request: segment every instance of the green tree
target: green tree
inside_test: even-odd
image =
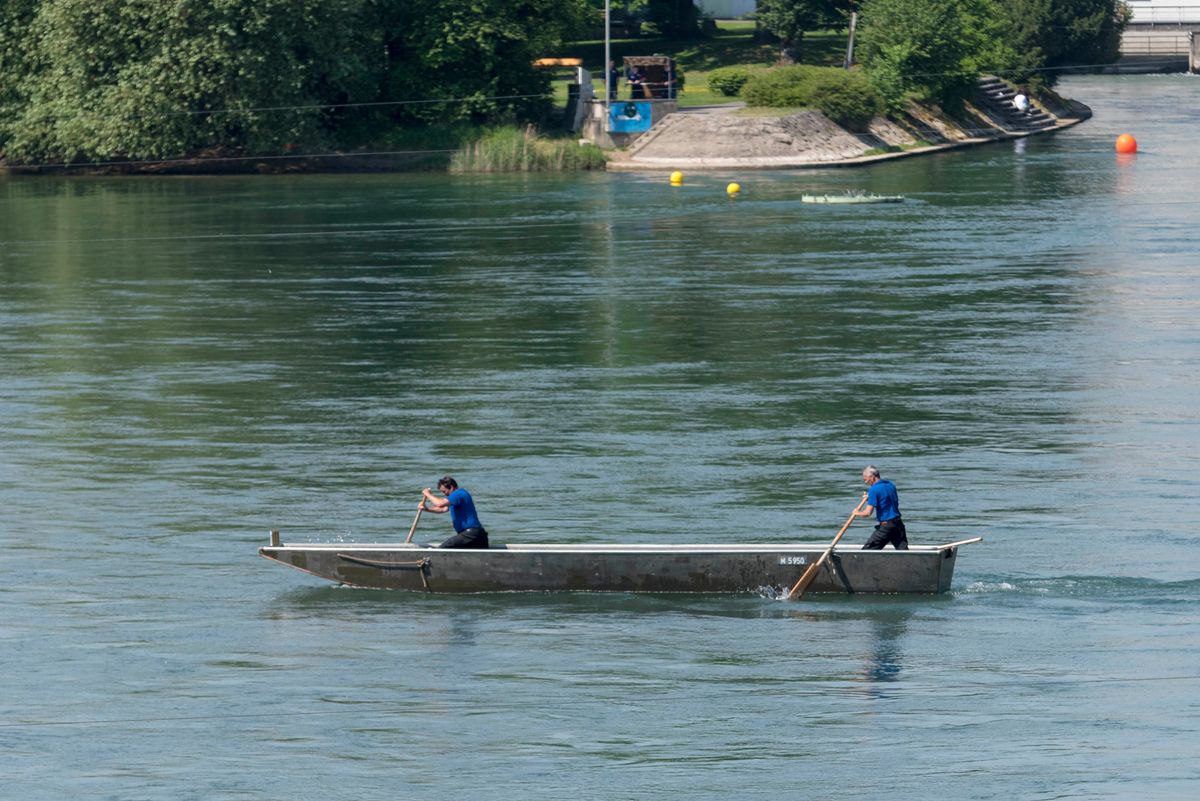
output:
[[[610,0],[609,5],[610,12],[614,17],[634,18],[649,24],[659,36],[686,39],[704,35],[699,25],[701,17],[700,11],[692,0]],[[592,13],[591,19],[603,20],[604,0],[588,0]]]
[[[1130,9],[1120,0],[996,0],[1006,40],[1012,52],[1012,63],[1004,65],[1006,76],[1018,83],[1054,85],[1065,68],[1112,64],[1119,58],[1121,35],[1130,18]]]
[[[381,52],[379,39],[364,41],[360,13],[364,0],[227,0],[207,3],[194,0],[46,0],[21,34],[28,53],[23,63],[2,77],[13,84],[18,102],[4,105],[0,128],[9,161],[174,157],[208,148],[235,148],[249,152],[275,151],[288,144],[319,141],[331,117],[320,107],[354,97],[370,87],[370,55]]]
[[[1009,58],[998,60],[992,70],[1017,83],[1026,83],[1035,78],[1040,82],[1044,80],[1043,70],[1046,62],[1046,54],[1042,46],[1044,31],[1052,35],[1054,31],[1043,28],[1050,23],[1052,0],[997,0],[998,21],[1001,27],[1000,35],[1010,48]]]
[[[586,0],[291,0],[0,0],[0,147],[9,163],[171,158],[216,150],[265,155],[333,144],[351,127],[436,120],[485,122],[533,117],[546,106],[547,79],[530,64],[586,19]]]
[[[805,32],[833,27],[842,27],[849,5],[843,0],[759,0],[755,17],[761,27],[777,38],[780,44],[779,62],[785,65],[799,63],[802,56],[803,36]]]
[[[973,89],[978,75],[978,63],[988,43],[975,23],[987,15],[986,0],[864,0],[861,11],[861,27],[856,48],[858,57],[868,73],[871,83],[888,110],[894,113],[902,110],[908,97],[954,106]]]
[[[663,36],[679,38],[694,38],[702,35],[699,25],[700,13],[693,0],[646,0],[645,13],[647,20]]]
[[[586,3],[581,0],[440,0],[434,4],[423,0],[401,0],[384,6],[381,22],[385,31],[388,72],[383,99],[405,103],[396,107],[395,118],[402,121],[439,122],[486,122],[539,119],[548,108],[549,76],[533,67],[532,62],[552,51],[566,38],[580,31],[589,17]]]
[[[0,122],[18,113],[27,101],[27,86],[19,79],[29,72],[29,32],[39,4],[38,0],[0,0]]]

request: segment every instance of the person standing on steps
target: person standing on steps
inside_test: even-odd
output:
[[[908,550],[906,530],[899,506],[897,489],[891,481],[881,477],[879,469],[873,465],[869,465],[863,469],[862,478],[869,488],[866,494],[867,505],[854,513],[859,517],[868,517],[875,513],[877,520],[877,524],[872,534],[861,548],[865,550],[880,550],[890,542],[896,550]]]

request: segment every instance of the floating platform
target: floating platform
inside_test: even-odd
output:
[[[817,204],[861,204],[894,203],[904,202],[905,197],[898,195],[858,194],[830,195],[814,195],[806,194],[801,196],[801,202]]]

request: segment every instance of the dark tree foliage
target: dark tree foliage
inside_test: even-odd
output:
[[[569,32],[573,34],[586,16],[584,0],[231,0],[0,0],[0,149],[9,163],[173,158],[215,150],[260,154],[326,146],[348,126],[392,117],[408,121],[487,121],[536,115],[548,83],[530,64]]]
[[[997,66],[995,71],[1017,83],[1027,83],[1032,79],[1044,80],[1043,72],[1046,62],[1046,54],[1040,43],[1046,33],[1053,34],[1052,30],[1043,30],[1051,16],[1052,0],[997,0],[997,6],[1002,23],[1002,33],[1010,47],[1010,59]]]
[[[37,0],[0,0],[0,121],[17,112],[27,100],[27,89],[18,78],[28,73],[30,66],[28,38],[31,25],[36,15],[38,4]]]
[[[318,140],[327,119],[320,105],[344,101],[371,89],[366,77],[372,57],[380,67],[378,36],[365,42],[359,24],[363,0],[263,0],[214,3],[191,0],[50,0],[37,4],[36,12],[17,36],[25,51],[24,61],[3,78],[19,101],[3,106],[0,127],[6,157],[11,161],[173,157],[209,148],[237,148],[252,152],[275,151],[286,144]]]
[[[937,101],[952,107],[970,92],[978,74],[995,71],[1012,81],[1037,87],[1053,84],[1061,72],[1072,67],[1091,67],[1111,63],[1119,56],[1120,36],[1127,21],[1128,8],[1118,0],[863,0],[858,53],[885,105],[893,112],[900,110],[908,97]]]
[[[700,11],[692,0],[609,0],[609,11],[614,17],[634,19],[647,24],[660,36],[681,39],[695,38],[704,35],[700,25],[701,16]],[[592,11],[591,19],[603,20],[604,0],[589,0]]]
[[[700,36],[700,13],[693,0],[647,0],[645,11],[646,19],[661,35],[676,38],[691,38]]]
[[[581,30],[588,16],[584,3],[558,0],[437,0],[401,0],[383,4],[382,27],[386,32],[387,74],[383,93],[387,100],[407,102],[395,108],[398,120],[436,122],[521,120],[536,119],[546,111],[550,76],[530,66],[534,60],[544,56],[567,37]]]
[[[793,64],[801,61],[804,32],[844,26],[849,9],[845,0],[759,0],[755,16],[760,26],[778,39],[780,46],[780,64]]]
[[[962,97],[975,82],[977,75],[975,57],[981,48],[973,20],[982,16],[979,10],[971,7],[981,5],[982,0],[865,0],[861,11],[862,19],[857,50],[857,55],[868,72],[871,82],[886,107],[893,112],[901,110],[908,97],[951,104]]]
[[[1121,35],[1129,20],[1129,8],[1119,0],[997,0],[1014,58],[1006,77],[1020,83],[1053,85],[1064,71],[1074,68],[1091,68],[1113,63],[1119,58]]]

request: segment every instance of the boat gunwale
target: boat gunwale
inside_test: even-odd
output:
[[[500,544],[487,549],[441,549],[434,545],[415,543],[298,543],[263,546],[261,551],[318,551],[351,552],[363,551],[404,553],[436,551],[441,554],[519,554],[523,553],[664,554],[808,553],[828,549],[828,542],[779,544],[759,543],[725,544],[668,544],[522,543]],[[978,539],[940,545],[912,545],[906,550],[879,550],[874,552],[890,555],[923,555],[942,551],[977,541]],[[870,553],[857,544],[839,545],[833,551]]]

